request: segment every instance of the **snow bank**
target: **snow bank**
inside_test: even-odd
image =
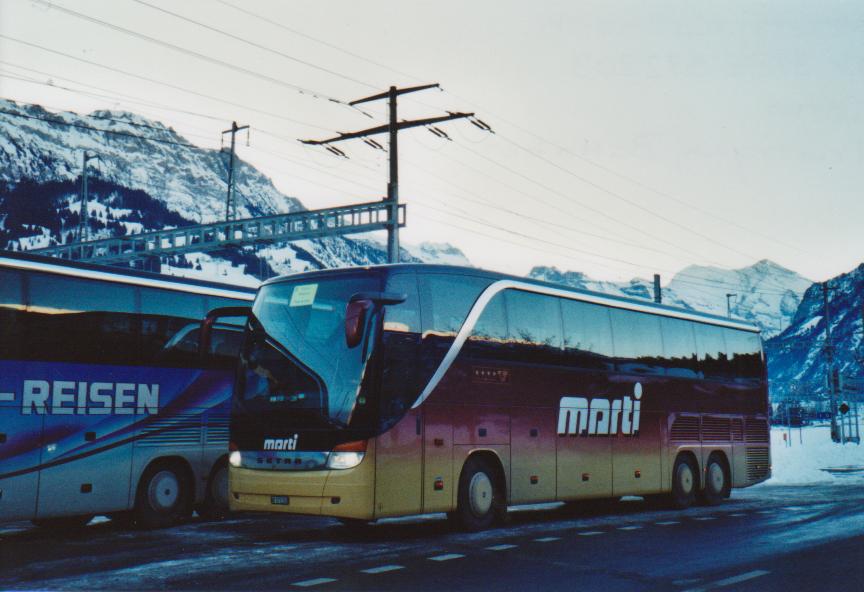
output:
[[[833,442],[830,437],[830,426],[809,426],[801,429],[776,427],[771,430],[772,478],[766,483],[773,484],[803,484],[821,482],[832,482],[851,478],[847,475],[836,476],[821,470],[827,468],[850,466],[864,466],[864,445],[848,444],[844,446]],[[782,440],[785,433],[792,446]]]

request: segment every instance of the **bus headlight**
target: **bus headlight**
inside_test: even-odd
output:
[[[235,450],[229,454],[229,464],[233,467],[237,468],[241,467],[242,463],[242,456],[240,452]]]
[[[337,445],[329,455],[327,463],[327,467],[331,469],[349,469],[358,466],[362,461],[365,456],[367,441],[363,440]]]

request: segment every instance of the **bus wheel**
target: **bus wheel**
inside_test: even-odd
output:
[[[700,497],[702,501],[708,505],[715,505],[720,504],[725,497],[728,497],[728,492],[730,488],[730,484],[727,471],[725,465],[720,457],[713,453],[708,460],[706,468],[706,478],[705,487],[702,491]]]
[[[475,531],[488,528],[501,519],[506,509],[502,487],[497,481],[495,473],[488,462],[482,458],[474,456],[468,459],[463,468],[459,481],[458,500],[456,513],[459,522],[466,530]]]
[[[82,528],[90,522],[94,516],[92,515],[67,516],[55,518],[43,519],[35,519],[31,521],[36,527],[55,530],[72,530]]]
[[[161,528],[169,526],[185,515],[188,504],[189,493],[184,471],[178,463],[166,462],[158,462],[150,466],[143,475],[139,484],[134,511],[134,520],[137,527],[145,529]]]
[[[673,468],[672,499],[673,507],[683,509],[692,505],[695,499],[698,486],[699,477],[698,471],[692,458],[686,455],[679,455]]]
[[[224,519],[227,515],[229,510],[228,487],[228,468],[227,464],[224,460],[219,462],[213,470],[208,481],[206,497],[204,502],[199,510],[199,514],[204,518],[208,520],[219,520]]]

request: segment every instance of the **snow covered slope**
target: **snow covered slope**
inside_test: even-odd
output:
[[[765,345],[769,361],[769,377],[772,381],[772,394],[778,396],[786,395],[808,397],[813,394],[825,392],[825,361],[824,348],[827,325],[821,284],[814,284],[806,292],[788,328]],[[837,366],[844,375],[854,377],[864,377],[864,345],[862,341],[862,316],[864,312],[864,263],[852,271],[829,280],[829,302],[831,321],[831,328]]]
[[[813,283],[796,273],[764,259],[751,266],[735,270],[729,270],[712,267],[690,266],[675,275],[669,284],[662,289],[663,303],[720,315],[727,315],[727,293],[737,295],[731,300],[733,316],[747,320],[761,326],[765,338],[778,334],[789,325],[804,292]],[[530,277],[606,293],[640,298],[653,299],[653,281],[636,278],[627,283],[619,283],[593,280],[579,272],[562,272],[553,267],[536,267],[529,273]]]

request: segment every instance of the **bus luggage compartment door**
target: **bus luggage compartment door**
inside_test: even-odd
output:
[[[446,407],[423,406],[423,512],[449,511],[454,507],[455,481],[459,476],[453,474],[453,411]]]
[[[45,415],[42,461],[43,467],[40,472],[37,517],[41,518],[115,511],[126,509],[128,501],[132,444],[128,443],[113,447],[101,437],[106,436],[99,431],[106,428],[104,419],[111,416],[103,415]]]
[[[0,402],[0,522],[21,519],[32,519],[35,515],[39,472],[38,468],[41,461],[43,415],[32,414],[26,415],[21,414],[20,403]],[[6,385],[0,385],[1,390]]]

